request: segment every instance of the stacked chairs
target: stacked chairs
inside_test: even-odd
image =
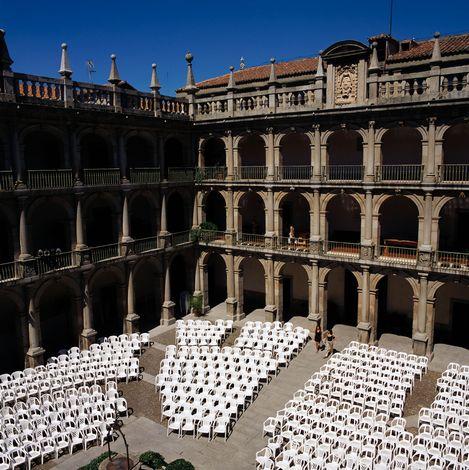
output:
[[[422,408],[419,413],[419,432],[415,438],[413,458],[422,462],[422,468],[428,468],[423,465],[430,466],[433,461],[439,462],[439,468],[469,468],[469,366],[465,366],[454,363],[450,363],[445,371],[437,382],[437,394],[430,408]]]
[[[294,355],[299,353],[306,343],[309,336],[309,330],[301,327],[294,328],[292,324],[288,322],[282,325],[282,322],[267,322],[255,321],[257,322],[247,321],[243,327],[239,336],[235,341],[235,346],[242,348],[256,349],[267,351],[271,351],[279,361],[281,365],[288,365]]]
[[[176,323],[176,344],[179,346],[220,346],[224,340],[233,329],[233,321],[229,320],[217,320],[214,325],[210,321],[204,320],[190,320],[184,321],[179,319]]]
[[[264,342],[259,341],[254,345],[243,347],[224,347],[204,345],[171,345],[166,348],[165,357],[160,364],[160,370],[155,379],[155,391],[159,393],[161,408],[161,419],[168,419],[167,434],[174,432],[180,437],[189,433],[194,437],[206,436],[210,439],[223,435],[226,440],[230,432],[239,417],[254,400],[262,387],[279,371],[279,367],[283,365],[279,354],[283,349],[292,348],[292,353],[300,351],[307,339],[304,330],[294,332],[288,324],[285,328],[278,322],[273,328],[273,324],[259,322],[258,331],[271,331],[268,341],[273,343],[272,347],[263,348]],[[253,323],[247,322],[241,333],[242,338],[252,333]],[[199,324],[205,332],[206,325],[202,323],[192,323],[193,333]],[[232,326],[219,322],[219,326],[231,330]]]
[[[86,447],[99,440],[103,441],[106,426],[115,420],[116,413],[128,414],[125,399],[118,396],[116,384],[120,381],[138,380],[140,376],[139,356],[144,346],[149,346],[151,342],[147,333],[106,337],[101,344],[92,344],[89,349],[81,351],[75,347],[56,357],[49,358],[46,365],[0,375],[0,462],[5,461],[13,467],[23,465],[30,466],[31,462],[50,456],[57,458],[62,449],[71,452],[78,446]]]
[[[264,435],[268,436],[268,445],[256,454],[257,468],[268,469],[372,469],[379,470],[394,469],[407,469],[412,462],[413,435],[405,430],[407,422],[401,417],[406,395],[412,391],[415,379],[421,378],[428,365],[426,358],[353,342],[340,353],[335,354],[326,364],[305,383],[304,389],[298,390],[290,401],[273,417],[267,419],[263,426]]]

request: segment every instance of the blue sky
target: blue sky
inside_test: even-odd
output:
[[[249,66],[267,63],[271,56],[280,60],[314,55],[335,41],[350,38],[366,41],[370,35],[388,31],[389,13],[389,0],[330,1],[300,0],[283,1],[273,0],[197,0],[164,1],[160,0],[107,1],[83,0],[72,2],[62,1],[0,0],[0,27],[6,30],[10,54],[14,60],[13,70],[56,77],[60,58],[60,43],[68,42],[74,80],[87,81],[86,60],[92,58],[96,68],[94,82],[104,83],[108,76],[111,52],[116,54],[120,76],[141,90],[148,90],[152,61],[157,63],[163,93],[170,94],[185,81],[185,51],[190,50],[194,56],[194,71],[197,81],[227,72],[230,64],[238,68],[241,55]],[[393,35],[398,38],[410,37],[421,38],[429,37],[437,30],[444,34],[469,31],[469,2],[465,0],[453,0],[449,3],[434,0],[422,1],[394,0]]]

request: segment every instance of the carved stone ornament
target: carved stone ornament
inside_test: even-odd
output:
[[[342,105],[356,103],[357,99],[358,77],[358,68],[357,64],[351,64],[349,65],[345,65],[337,66],[335,70],[335,104]]]

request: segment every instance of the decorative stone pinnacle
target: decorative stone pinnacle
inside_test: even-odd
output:
[[[440,33],[435,31],[434,36],[434,41],[431,62],[439,62],[441,59],[440,40],[439,42]]]
[[[227,86],[227,90],[232,90],[236,88],[236,86],[234,76],[234,66],[230,66],[229,69],[230,71],[228,84]]]
[[[316,78],[323,78],[324,76],[323,62],[321,54],[322,54],[322,51],[319,51],[318,63],[317,68],[316,74]]]
[[[1,29],[0,30],[0,70],[11,70],[11,65],[13,64],[13,60],[11,59],[5,39],[5,30]]]
[[[62,51],[61,52],[61,61],[60,65],[59,74],[65,78],[69,78],[71,77],[73,72],[72,71],[70,66],[68,54],[67,49],[68,47],[66,43],[62,43],[61,46]]]
[[[111,57],[111,66],[110,73],[108,78],[108,82],[114,85],[117,85],[121,80],[117,67],[116,60],[116,56],[115,54],[111,54],[110,59]]]
[[[151,78],[150,87],[153,91],[158,92],[158,91],[161,87],[157,75],[157,67],[156,63],[153,63],[152,66],[152,71]]]
[[[193,57],[192,53],[188,51],[185,56],[185,59],[187,63],[187,73],[185,91],[191,93],[195,92],[197,89],[192,69],[192,65]]]
[[[376,41],[373,41],[372,46],[372,54],[369,69],[370,71],[374,71],[378,70],[379,66],[378,60],[377,45],[378,45]]]
[[[275,58],[271,58],[270,61],[271,65],[270,70],[269,82],[270,84],[274,84],[277,83],[277,79],[275,67],[275,62],[276,62]]]

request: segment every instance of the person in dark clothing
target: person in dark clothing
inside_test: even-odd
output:
[[[326,344],[327,351],[325,356],[324,357],[326,358],[333,354],[334,348],[334,343],[335,337],[332,331],[333,330],[326,330],[324,337]]]
[[[316,327],[314,335],[314,340],[316,347],[316,351],[319,352],[321,348],[322,336],[322,330],[320,325],[318,324]]]

